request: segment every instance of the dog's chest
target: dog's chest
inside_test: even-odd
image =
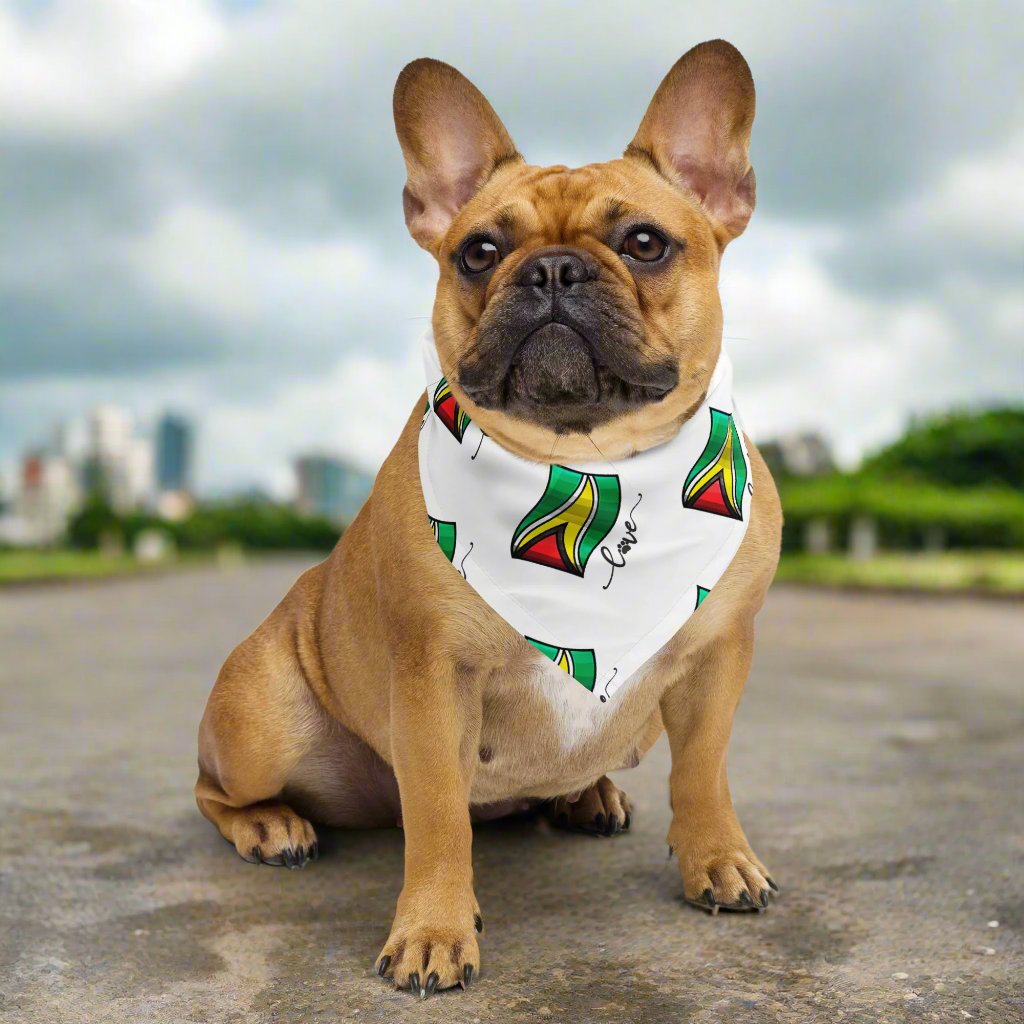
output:
[[[483,802],[522,794],[557,795],[586,784],[602,774],[634,763],[639,726],[657,706],[653,699],[648,710],[646,700],[636,701],[643,686],[642,669],[612,697],[604,702],[553,663],[543,658],[530,659],[494,681],[485,701],[481,743],[484,757],[474,785],[474,798]],[[629,701],[629,713],[623,713]]]
[[[604,700],[581,685],[561,668],[543,658],[524,672],[526,686],[532,691],[536,712],[541,716],[562,751],[569,755],[585,744],[605,734],[613,735],[616,731],[618,713],[622,706],[621,700],[614,698]],[[635,677],[625,685],[631,689],[637,681]],[[620,692],[619,698],[626,695]]]

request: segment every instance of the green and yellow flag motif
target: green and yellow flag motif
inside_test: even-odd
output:
[[[433,407],[436,414],[455,438],[461,443],[471,421],[467,413],[463,411],[458,404],[446,378],[442,376],[435,390],[433,398]]]
[[[711,431],[705,448],[687,477],[683,490],[683,506],[742,521],[742,507],[748,472],[740,438],[732,415],[711,407]]]
[[[537,503],[520,522],[513,535],[511,546],[511,557],[532,562],[582,577],[589,557],[611,530],[618,516],[621,499],[619,478],[612,474],[589,474],[559,466],[551,466],[546,490]]]
[[[526,636],[526,640],[588,690],[593,691],[596,681],[596,661],[594,649],[578,649],[560,648]]]
[[[452,562],[454,558],[456,543],[456,523],[437,519],[427,515],[436,541],[448,560]]]

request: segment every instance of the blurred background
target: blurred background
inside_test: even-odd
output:
[[[728,338],[744,420],[778,477],[787,514],[783,578],[836,584],[1024,592],[1024,110],[1020,103],[1021,19],[1013,4],[944,2],[858,5],[556,4],[532,19],[521,4],[381,4],[244,0],[0,0],[0,583],[58,575],[102,574],[276,549],[327,550],[357,509],[421,390],[417,342],[428,322],[436,267],[406,234],[399,200],[405,173],[391,123],[391,87],[403,63],[425,54],[453,62],[484,91],[531,162],[579,164],[619,155],[667,68],[692,44],[715,35],[731,39],[749,59],[759,92],[752,154],[760,189],[750,230],[727,251],[721,280]]]

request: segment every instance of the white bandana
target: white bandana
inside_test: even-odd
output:
[[[517,631],[603,703],[679,630],[723,574],[739,547],[749,521],[753,490],[748,458],[733,406],[731,362],[722,352],[703,403],[672,440],[615,464],[605,460],[546,465],[517,457],[482,432],[458,406],[442,372],[431,333],[424,344],[428,399],[419,440],[420,479],[431,526],[441,550],[479,595]]]

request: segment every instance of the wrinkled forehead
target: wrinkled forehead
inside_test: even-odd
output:
[[[677,237],[712,236],[697,202],[656,173],[637,161],[623,159],[576,168],[517,165],[501,169],[456,218],[450,238],[456,242],[471,231],[492,229],[518,244],[533,240],[549,244],[578,244],[587,237],[603,240],[612,231],[629,222],[658,227]]]

